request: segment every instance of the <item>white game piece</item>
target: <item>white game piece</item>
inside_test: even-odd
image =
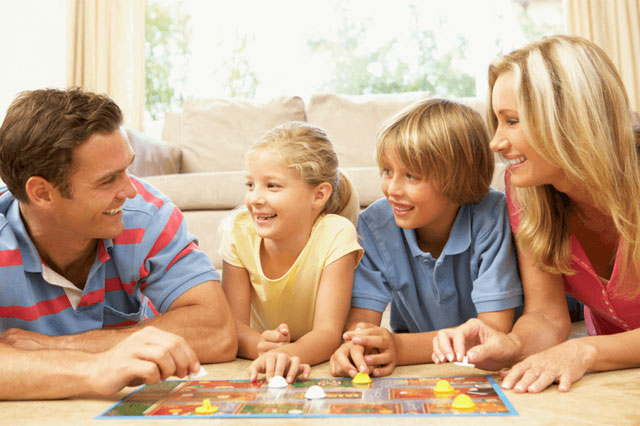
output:
[[[320,386],[316,385],[311,385],[313,386],[309,387],[305,394],[305,398],[308,399],[322,399],[326,397],[326,393],[324,391]]]
[[[197,379],[206,376],[208,373],[205,368],[201,366],[199,371],[197,373],[191,374],[190,374],[188,378],[191,379]]]
[[[270,387],[268,388],[284,388],[288,386],[287,380],[283,378],[285,377],[279,376],[274,376],[269,382],[268,386]]]
[[[466,367],[474,368],[475,366],[475,364],[469,363],[468,360],[467,356],[465,355],[462,362],[454,362],[455,365]]]

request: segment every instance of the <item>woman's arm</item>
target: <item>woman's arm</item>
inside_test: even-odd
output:
[[[511,359],[511,364],[521,360],[530,355],[541,351],[567,340],[571,329],[571,323],[567,305],[563,277],[559,274],[554,274],[544,271],[534,263],[532,256],[527,248],[517,244],[518,263],[523,287],[525,304],[523,314],[515,324],[509,336],[515,344],[515,350]]]
[[[258,344],[261,339],[261,334],[250,327],[251,292],[252,290],[247,269],[223,262],[222,286],[233,315],[235,319],[238,331],[238,356],[250,359],[254,359],[258,357]]]
[[[571,324],[567,306],[563,280],[562,276],[542,271],[533,261],[527,249],[517,245],[518,260],[525,301],[524,313],[515,324],[511,332],[506,334],[477,319],[472,319],[458,327],[440,330],[433,342],[433,359],[437,364],[460,354],[468,356],[469,361],[484,369],[493,370],[509,367],[530,355],[542,351],[566,340],[570,332]]]

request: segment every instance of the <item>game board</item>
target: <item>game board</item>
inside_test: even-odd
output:
[[[518,415],[491,376],[459,376],[455,377],[375,378],[372,383],[365,385],[354,385],[349,378],[337,378],[298,380],[284,389],[270,389],[264,381],[250,382],[246,380],[168,380],[152,386],[142,386],[97,417],[101,419],[143,417],[163,418],[189,417],[196,418],[316,417],[349,416],[491,416]],[[469,410],[458,410],[451,407],[453,399],[460,393],[467,394],[474,401],[476,408]],[[320,385],[324,390],[327,398],[316,400],[305,400],[305,390],[313,385]],[[455,391],[445,395],[434,392],[435,384],[442,379],[447,379]],[[206,399],[218,410],[214,414],[198,415],[195,410]]]

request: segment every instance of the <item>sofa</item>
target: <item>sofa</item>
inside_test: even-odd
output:
[[[412,93],[349,96],[326,93],[313,94],[306,102],[299,96],[284,96],[264,103],[234,99],[192,99],[185,102],[180,112],[167,113],[162,132],[162,141],[154,140],[139,132],[129,131],[129,137],[137,158],[130,168],[131,174],[142,177],[171,198],[183,212],[190,232],[197,236],[200,245],[218,269],[223,263],[218,255],[219,241],[218,225],[234,208],[243,205],[245,188],[244,155],[250,145],[269,129],[288,120],[306,121],[324,129],[333,143],[339,158],[340,166],[352,181],[362,209],[382,196],[379,172],[375,162],[375,137],[383,123],[397,112],[412,103],[428,97],[426,93]],[[485,116],[485,101],[475,98],[458,99]],[[497,171],[494,175],[493,186],[503,189],[503,164],[496,162]]]

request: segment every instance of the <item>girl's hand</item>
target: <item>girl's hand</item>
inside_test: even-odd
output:
[[[264,331],[261,335],[261,339],[257,346],[258,354],[261,355],[269,351],[280,347],[286,344],[290,343],[290,337],[288,325],[282,322],[276,329],[272,330],[268,330]]]
[[[518,352],[518,344],[507,335],[495,330],[478,319],[474,318],[457,327],[440,330],[434,338],[432,359],[435,364],[439,364],[443,362],[462,361],[464,356],[468,356],[468,362],[473,363],[479,368],[487,370],[498,370],[510,365]]]
[[[506,389],[513,389],[517,392],[539,393],[554,382],[559,384],[557,389],[561,392],[566,392],[570,390],[572,383],[578,381],[590,367],[596,356],[596,348],[580,339],[573,339],[565,342],[539,353],[530,356],[506,371],[500,373],[503,378],[502,387]]]
[[[292,383],[298,375],[305,379],[309,378],[310,371],[310,365],[301,363],[297,356],[292,356],[283,352],[271,351],[261,355],[255,360],[251,364],[249,368],[249,373],[251,381],[256,381],[260,373],[264,373],[268,382],[275,376],[284,376],[288,383]]]

